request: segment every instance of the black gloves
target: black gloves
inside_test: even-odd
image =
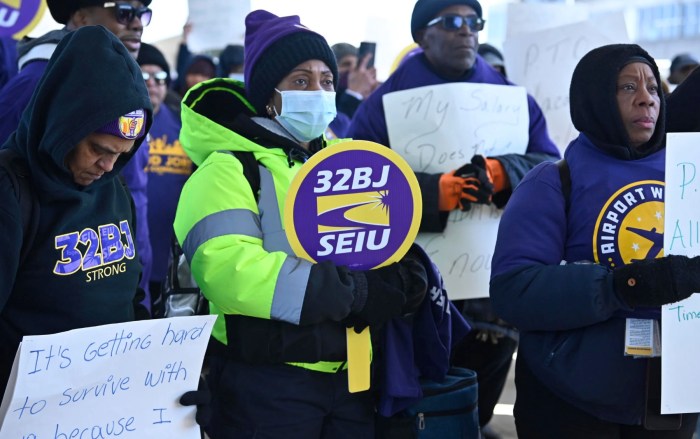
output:
[[[476,155],[471,158],[471,163],[465,165],[455,171],[454,175],[465,179],[465,184],[460,205],[462,211],[468,211],[471,207],[471,203],[482,204],[490,204],[492,196],[494,192],[494,187],[487,172],[487,168],[486,159],[480,155]]]
[[[205,379],[200,376],[198,390],[186,392],[181,396],[179,401],[181,405],[186,406],[196,405],[197,407],[195,418],[197,424],[203,427],[207,426],[211,420],[212,415],[211,400],[211,394]]]
[[[349,327],[354,327],[356,333],[360,333],[366,326],[382,324],[392,318],[412,313],[416,310],[422,301],[427,291],[427,274],[420,260],[407,254],[400,262],[372,270],[366,271],[350,272],[355,281],[357,297],[351,313],[343,322]]]
[[[410,251],[400,262],[402,270],[406,296],[406,301],[401,314],[405,316],[415,313],[417,311],[424,299],[428,289],[428,276],[426,269],[421,260],[420,256],[415,255]]]
[[[686,256],[670,255],[662,258],[643,260],[614,269],[613,274],[614,288],[622,300],[630,307],[656,307],[685,299],[695,292],[700,292],[700,257],[690,258]]]
[[[403,307],[406,302],[406,296],[403,290],[403,283],[399,274],[399,264],[396,263],[373,270],[356,272],[350,272],[355,282],[355,290],[357,294],[352,312],[344,321],[347,327],[354,327],[356,333],[361,333],[368,325],[380,324],[392,318],[401,314]]]

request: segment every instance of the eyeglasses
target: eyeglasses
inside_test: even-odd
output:
[[[114,8],[115,15],[116,19],[120,24],[127,25],[133,21],[137,17],[140,19],[141,23],[144,27],[149,25],[152,17],[152,10],[146,7],[137,8],[131,5],[126,3],[107,2],[103,4],[103,8]]]
[[[142,74],[144,81],[146,82],[150,79],[154,79],[155,83],[159,85],[164,85],[166,82],[168,76],[167,72],[163,71],[158,72],[153,74],[144,71]]]
[[[472,32],[477,32],[483,30],[485,22],[485,20],[475,15],[462,16],[458,15],[451,15],[453,14],[437,17],[427,23],[426,28],[441,23],[444,29],[450,31],[459,30],[465,23]]]

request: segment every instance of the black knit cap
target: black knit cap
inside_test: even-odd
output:
[[[476,0],[418,0],[415,5],[412,15],[411,24],[411,33],[414,41],[417,42],[417,32],[421,29],[425,28],[428,22],[437,16],[438,13],[444,9],[454,5],[465,5],[471,7],[476,13],[478,17],[483,18],[481,4]]]
[[[244,69],[245,83],[248,99],[259,114],[265,115],[265,107],[274,92],[275,87],[296,66],[308,60],[316,59],[324,62],[330,69],[333,75],[334,87],[337,87],[338,75],[335,55],[326,41],[323,37],[300,24],[297,16],[279,17],[266,11],[259,10],[251,12],[246,19],[245,65]]]
[[[167,73],[166,84],[170,85],[170,68],[162,52],[156,47],[147,43],[141,43],[141,44],[138,56],[136,60],[139,66],[147,64],[159,66],[163,71]]]
[[[659,71],[654,59],[642,48],[635,44],[614,44],[596,48],[584,55],[577,65],[573,73],[569,92],[571,118],[575,128],[584,134],[597,146],[616,156],[627,160],[640,158],[662,149],[665,132],[665,104],[660,85],[661,81]],[[640,147],[632,148],[618,108],[617,97],[617,82],[620,71],[627,65],[634,62],[643,62],[649,65],[659,86],[660,107],[654,133],[648,142]]]
[[[47,0],[47,5],[52,16],[55,21],[61,24],[67,24],[72,14],[76,11],[84,7],[93,6],[103,6],[106,0]],[[150,5],[151,0],[139,0],[146,7]]]
[[[244,47],[241,45],[227,45],[221,52],[219,55],[219,75],[222,77],[227,77],[232,69],[233,69],[244,64]]]

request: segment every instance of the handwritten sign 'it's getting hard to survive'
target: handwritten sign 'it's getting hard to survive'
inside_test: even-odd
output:
[[[140,321],[79,329],[56,334],[24,337],[17,354],[12,374],[0,410],[0,437],[22,439],[128,438],[163,437],[182,439],[199,439],[201,434],[194,418],[196,407],[182,406],[178,400],[184,392],[197,389],[204,355],[214,321],[216,316],[194,316]]]

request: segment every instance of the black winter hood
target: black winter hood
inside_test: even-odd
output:
[[[663,148],[665,132],[665,103],[661,88],[661,78],[655,61],[646,51],[636,44],[614,44],[604,46],[591,50],[578,63],[573,73],[570,89],[570,109],[572,121],[576,129],[586,135],[596,146],[621,159],[630,160],[642,158]],[[617,97],[617,81],[619,73],[628,63],[643,61],[650,65],[659,86],[660,107],[654,133],[647,143],[637,148],[632,148],[618,108]]]
[[[112,170],[90,185],[84,188],[77,186],[65,162],[68,154],[85,137],[108,123],[132,111],[143,108],[146,112],[146,133],[150,128],[153,118],[149,96],[139,67],[120,40],[102,26],[86,26],[68,34],[61,40],[52,56],[22,117],[18,128],[4,146],[15,150],[27,160],[33,181],[39,193],[70,190],[89,190],[106,184],[116,177],[147,136],[137,138],[130,154],[120,155]]]

